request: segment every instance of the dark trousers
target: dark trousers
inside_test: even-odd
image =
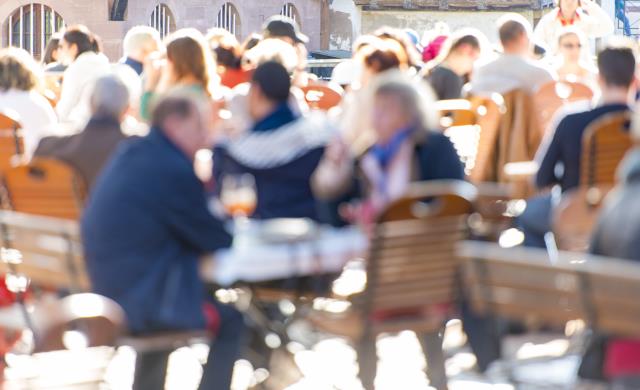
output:
[[[491,317],[477,314],[473,311],[467,302],[462,302],[461,307],[461,312],[463,328],[468,337],[468,341],[472,351],[476,357],[478,368],[481,372],[485,371],[491,363],[501,358],[501,340],[502,332],[496,319]]]
[[[239,357],[243,343],[243,337],[246,328],[243,315],[233,307],[221,304],[216,302],[215,305],[220,317],[220,327],[211,344],[207,362],[203,368],[203,374],[199,388],[201,390],[229,390],[235,361]],[[158,390],[164,389],[165,380],[169,356],[173,351],[156,351],[137,354],[133,390]]]

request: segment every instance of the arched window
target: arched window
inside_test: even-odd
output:
[[[294,4],[290,3],[285,3],[287,4],[284,4],[279,14],[290,18],[296,22],[301,29],[301,20],[297,9]]]
[[[217,27],[225,29],[233,34],[239,38],[241,33],[241,25],[240,16],[238,11],[234,5],[230,3],[225,3],[220,9],[217,15],[216,26]]]
[[[65,24],[63,18],[49,6],[37,3],[31,3],[22,6],[17,9],[11,14],[5,22],[5,41],[10,46],[18,47],[29,51],[34,57],[39,59],[44,51],[47,43],[53,33],[59,31],[64,28]]]
[[[162,38],[168,35],[176,29],[175,19],[173,13],[166,4],[158,4],[154,9],[151,15],[149,25],[159,31]]]

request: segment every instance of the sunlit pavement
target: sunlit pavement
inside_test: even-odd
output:
[[[560,389],[599,389],[576,384],[575,377],[578,361],[576,354],[566,353],[571,343],[562,335],[545,335],[529,334],[510,338],[505,345],[506,361],[493,366],[485,376],[474,372],[475,358],[464,346],[465,337],[457,320],[449,324],[445,340],[445,347],[448,355],[447,370],[450,378],[449,385],[450,390],[482,389],[510,390],[516,388],[512,378],[516,378],[519,384],[517,388],[527,390]],[[274,367],[271,373],[261,370],[255,371],[247,361],[239,361],[236,367],[233,390],[246,390],[260,382],[264,385],[255,389],[294,390],[361,390],[357,375],[356,353],[345,340],[332,337],[323,337],[308,349],[298,346],[293,354],[282,351],[275,353],[273,359]],[[107,369],[107,383],[99,386],[89,385],[74,387],[61,385],[67,376],[79,377],[84,369],[88,373],[108,357],[109,351],[96,351],[92,356],[55,353],[37,357],[8,356],[7,378],[12,385],[4,389],[43,389],[47,388],[66,389],[127,389],[131,386],[135,356],[132,350],[121,347]],[[376,390],[430,389],[425,373],[425,360],[416,335],[410,331],[394,335],[383,335],[378,341],[379,368],[376,383]],[[171,357],[167,380],[167,390],[185,390],[196,389],[201,373],[200,362],[207,357],[207,345],[178,349]],[[27,383],[18,379],[37,376],[43,381]]]

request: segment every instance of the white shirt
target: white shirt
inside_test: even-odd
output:
[[[531,94],[535,92],[542,85],[553,80],[552,74],[548,69],[537,63],[521,56],[508,54],[504,54],[494,60],[480,65],[474,70],[471,85],[471,92],[475,94],[480,94],[496,92],[502,94],[515,89],[522,89]]]
[[[57,118],[53,109],[48,101],[41,95],[34,91],[12,90],[4,92],[0,92],[0,107],[4,110],[9,110],[14,111],[17,115],[22,128],[24,142],[25,154],[28,158],[32,155],[41,138],[50,135],[54,135]]]
[[[586,39],[599,38],[614,32],[614,25],[609,15],[596,4],[591,1],[583,2],[582,8],[577,9],[578,15],[571,26],[583,32]],[[560,8],[555,8],[540,19],[534,31],[535,39],[544,42],[554,53],[557,49],[558,34],[565,28],[559,16]]]
[[[93,83],[96,79],[110,72],[110,66],[108,58],[101,53],[85,52],[76,58],[74,62],[70,64],[64,73],[64,77],[62,87],[60,99],[56,107],[56,111],[61,122],[71,122],[83,126],[90,117],[89,99]]]

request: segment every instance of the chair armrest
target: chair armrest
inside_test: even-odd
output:
[[[505,175],[510,179],[515,181],[519,181],[528,180],[536,174],[539,168],[538,162],[532,161],[526,161],[524,162],[514,162],[505,164],[503,170]]]

